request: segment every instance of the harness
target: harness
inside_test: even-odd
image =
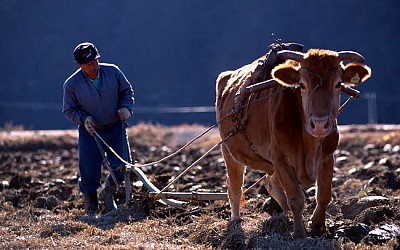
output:
[[[144,164],[133,164],[126,161],[122,158],[100,137],[98,133],[94,130],[96,142],[104,156],[101,143],[106,147],[125,165],[120,167],[121,172],[127,177],[127,173],[133,172],[146,186],[151,191],[149,196],[158,199],[162,199],[163,202],[175,207],[181,208],[185,206],[185,202],[178,201],[169,198],[181,197],[185,196],[186,198],[198,200],[204,199],[204,200],[223,199],[227,199],[227,194],[223,193],[214,195],[213,193],[193,193],[188,194],[184,193],[174,195],[164,191],[178,180],[181,176],[203,159],[214,149],[227,141],[231,137],[238,133],[242,134],[256,156],[266,162],[270,163],[270,161],[264,158],[258,151],[246,133],[246,123],[248,119],[247,115],[251,104],[264,100],[283,91],[294,90],[290,88],[281,88],[267,96],[254,100],[254,96],[263,90],[274,87],[279,86],[279,84],[270,80],[257,82],[260,79],[269,79],[266,75],[270,73],[274,66],[280,62],[276,55],[279,48],[282,49],[288,48],[299,49],[303,45],[293,44],[283,44],[278,41],[278,45],[274,44],[270,46],[270,50],[265,60],[261,60],[256,68],[255,73],[248,78],[246,83],[239,90],[235,100],[235,104],[230,113],[226,115],[215,124],[183,146],[175,152],[157,161]],[[176,155],[195,141],[230,117],[235,127],[215,145],[183,171],[166,186],[161,190],[151,183],[140,169],[142,167],[153,165],[166,160]],[[350,99],[354,97],[358,99],[359,93],[357,90],[353,89],[342,84],[342,91],[350,95]],[[125,185],[126,203],[130,201],[131,187],[130,180],[128,176]],[[265,175],[244,192],[245,193],[259,182],[267,176]],[[348,100],[341,106],[340,110],[350,101]],[[111,176],[114,173],[110,170]],[[105,158],[106,164],[109,164]],[[113,179],[116,180],[114,175]]]
[[[349,96],[347,100],[339,107],[338,112],[337,114],[339,115],[346,105],[354,98],[359,98],[360,94],[361,93],[357,90],[348,86],[347,86],[343,83],[342,82],[340,87],[342,92],[346,93]],[[308,68],[303,67],[303,69],[305,69],[307,70],[318,78],[319,78],[320,81],[319,82],[310,93],[310,97],[312,96],[317,89],[318,88],[320,87],[325,88],[323,85],[323,81],[325,77],[321,77],[321,76],[313,72]],[[306,108],[308,109],[309,105],[309,103],[308,103]],[[309,102],[311,99],[312,98],[309,98]]]
[[[254,72],[248,76],[244,83],[236,93],[235,97],[234,104],[229,115],[234,125],[234,127],[229,134],[234,134],[239,133],[243,136],[255,155],[262,160],[269,162],[267,159],[260,154],[252,141],[247,134],[246,125],[248,118],[248,111],[252,103],[268,98],[283,91],[286,88],[282,88],[278,91],[268,96],[261,99],[258,99],[252,102],[252,99],[257,92],[259,97],[259,92],[264,89],[278,86],[280,85],[275,82],[264,81],[256,83],[261,79],[266,79],[270,78],[272,69],[277,65],[283,62],[277,55],[278,51],[286,49],[298,51],[303,51],[303,45],[295,43],[282,43],[279,39],[275,43],[271,44],[264,60],[259,60]]]
[[[307,103],[307,107],[305,107],[306,111],[309,112],[310,103],[312,99],[312,97],[316,90],[321,87],[321,88],[325,88],[326,89],[323,85],[323,81],[325,77],[321,77],[320,75],[316,74],[308,68],[303,67],[303,69],[305,69],[309,72],[311,73],[318,78],[319,78],[319,82],[318,83],[313,89],[309,95],[308,101]]]
[[[283,43],[278,39],[277,41],[269,46],[269,51],[266,55],[265,59],[259,61],[253,73],[249,75],[243,84],[236,93],[233,106],[228,116],[230,116],[234,127],[229,134],[235,134],[238,132],[243,136],[255,155],[264,160],[270,162],[260,154],[247,134],[246,129],[246,125],[248,118],[248,111],[251,104],[268,98],[288,89],[294,89],[296,88],[283,87],[267,96],[260,99],[252,100],[256,93],[259,98],[259,93],[263,90],[279,86],[280,84],[270,79],[271,70],[277,65],[283,62],[276,53],[281,50],[290,50],[303,52],[303,45],[296,43]],[[361,93],[357,90],[352,88],[341,83],[341,91],[349,95],[348,99],[342,104],[338,110],[338,116],[346,105],[354,98],[358,98]],[[310,94],[311,97],[319,87],[323,87],[323,80],[324,78],[314,73],[310,69],[305,68],[318,77],[320,81],[313,89]],[[265,81],[257,82],[260,79],[269,79]],[[307,110],[309,106],[307,103]]]

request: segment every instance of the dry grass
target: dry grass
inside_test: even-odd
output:
[[[199,215],[186,210],[180,211],[164,209],[173,215],[158,218],[144,213],[140,206],[130,205],[96,218],[85,217],[83,209],[73,209],[69,211],[60,211],[56,213],[45,209],[41,210],[26,208],[18,210],[4,203],[0,208],[0,219],[3,223],[0,227],[0,248],[5,249],[245,249],[374,249],[378,246],[357,245],[347,242],[309,238],[304,240],[292,241],[290,234],[293,225],[288,218],[281,216],[270,217],[267,213],[256,211],[250,199],[245,209],[242,222],[232,223],[226,218],[222,218],[215,212],[226,208],[226,204],[221,202],[205,208],[208,211]],[[5,131],[0,133],[0,150],[9,151],[17,149],[21,150],[67,148],[76,147],[77,131]],[[161,146],[166,142],[177,145],[182,144],[182,140],[176,137],[176,131],[186,131],[184,139],[193,138],[206,129],[200,126],[191,126],[187,125],[172,127],[156,126],[145,124],[139,124],[127,130],[132,148]],[[363,127],[354,127],[343,132],[341,138],[342,145],[364,145],[371,143],[382,145],[389,143],[393,145],[400,144],[400,131],[397,129],[389,131],[373,131],[369,128]],[[196,142],[195,146],[208,148],[218,142],[220,138],[215,128],[209,135]],[[396,243],[394,239],[382,246],[378,249],[392,249]],[[189,214],[183,222],[180,216],[185,213]],[[195,205],[190,209],[196,209]]]
[[[372,125],[353,125],[351,126],[340,126],[340,142],[342,145],[355,146],[360,146],[370,144],[375,144],[380,147],[388,143],[395,145],[400,145],[400,125],[380,125],[376,126]]]

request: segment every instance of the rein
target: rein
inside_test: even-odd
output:
[[[232,108],[231,114],[232,118],[232,121],[235,125],[235,130],[240,132],[243,136],[252,149],[253,153],[265,161],[268,161],[258,151],[249,137],[247,136],[245,123],[246,124],[248,118],[247,114],[251,104],[264,100],[282,92],[289,87],[283,87],[267,96],[260,98],[256,100],[252,101],[251,100],[255,93],[263,90],[269,88],[277,86],[266,81],[261,83],[257,83],[253,85],[247,86],[247,89],[252,89],[252,86],[257,85],[261,85],[254,88],[255,92],[250,91],[250,93],[247,97],[247,100],[245,104]],[[338,116],[348,103],[354,98],[358,98],[360,92],[352,88],[347,86],[342,83],[341,86],[341,91],[349,95],[349,98],[339,107],[337,115]],[[312,96],[319,87],[323,87],[323,80],[324,78],[311,72],[319,78],[319,82],[310,93],[310,97]],[[264,84],[266,86],[265,88],[262,86],[260,86]],[[308,104],[306,108],[308,109],[309,103]],[[308,99],[310,103],[311,98]],[[304,68],[308,70],[310,69]]]
[[[157,164],[167,160],[168,159],[175,156],[201,137],[220,124],[227,118],[231,117],[232,121],[236,126],[230,131],[226,137],[222,139],[199,158],[184,170],[175,178],[166,185],[163,189],[159,190],[156,189],[152,183],[144,183],[154,190],[156,190],[155,198],[159,198],[160,194],[172,185],[188,171],[202,160],[216,148],[233,136],[239,132],[244,136],[254,153],[262,159],[267,161],[257,150],[246,133],[246,123],[248,118],[247,115],[251,104],[262,101],[280,93],[288,87],[283,87],[267,96],[254,100],[252,98],[256,92],[261,92],[262,88],[257,91],[252,92],[248,96],[245,104],[233,107],[232,110],[219,121],[191,140],[175,152],[159,160],[145,164],[133,164],[128,162],[115,152],[97,132],[93,127],[96,143],[104,156],[104,149],[103,151],[100,141],[106,147],[125,165],[122,170],[127,172],[131,171],[139,174],[141,178],[147,181],[140,170],[140,168]],[[349,95],[349,97],[344,104],[342,104],[338,111],[338,115],[350,101],[352,98],[358,98],[359,94],[357,90],[346,86],[342,83],[341,89],[345,93]],[[184,205],[171,200],[162,200],[176,206],[180,206]],[[109,168],[110,173],[119,190],[120,188],[111,168]],[[319,84],[313,89],[312,93],[320,86],[322,86],[322,78],[318,77],[321,79]],[[259,179],[252,187],[260,181]],[[108,161],[105,157],[103,161]],[[251,187],[246,190],[247,192]],[[109,163],[106,165],[109,167]]]
[[[101,142],[109,149],[111,153],[115,155],[125,166],[118,168],[123,172],[132,172],[136,173],[141,180],[152,190],[156,192],[154,198],[158,198],[161,193],[162,193],[173,184],[180,178],[189,170],[198,163],[202,160],[215,149],[231,137],[236,134],[238,130],[234,129],[223,139],[222,139],[199,158],[184,170],[175,178],[166,185],[162,190],[158,190],[143,174],[139,168],[157,164],[162,162],[178,154],[195,141],[197,140],[212,129],[217,126],[222,122],[228,117],[233,114],[229,113],[225,117],[215,124],[210,127],[202,133],[187,143],[182,147],[173,153],[157,161],[145,164],[133,164],[128,162],[115,152],[113,148],[109,146],[105,140],[98,134],[96,130],[92,127],[94,134],[95,139],[100,151],[102,152],[103,158],[107,166],[113,180],[117,184],[117,189],[120,190],[119,184],[111,168],[109,163],[105,157],[104,150],[100,142]],[[173,200],[162,200],[165,202],[176,207],[180,207],[184,205]]]
[[[347,86],[343,83],[341,83],[341,91],[349,95],[348,99],[339,107],[337,115],[338,113],[338,116],[341,112],[350,101],[354,98],[358,98],[360,94],[361,93],[357,90],[348,86]],[[310,96],[311,97],[313,93],[317,90],[318,87],[324,87],[323,85],[323,81],[324,77],[319,76],[321,75],[316,74],[309,69],[309,68],[304,67],[302,68],[307,70],[314,75],[319,78],[320,81],[319,82],[313,90],[311,91]],[[309,104],[310,103],[308,103],[306,108],[308,109]],[[309,98],[309,102],[310,102],[311,98]]]

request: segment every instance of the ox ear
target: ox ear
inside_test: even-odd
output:
[[[356,85],[363,82],[368,79],[371,75],[371,69],[367,66],[363,64],[359,63],[350,63],[345,66],[342,62],[341,66],[343,70],[343,77],[342,81],[346,84],[351,85]]]
[[[275,67],[271,73],[272,77],[279,83],[284,86],[295,87],[299,85],[300,77],[298,70],[296,70],[293,66],[285,64],[283,64]]]

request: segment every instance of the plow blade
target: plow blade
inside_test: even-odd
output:
[[[153,184],[151,182],[139,168],[135,167],[130,167],[125,169],[126,172],[133,172],[143,183],[150,191],[152,193],[158,193],[161,191]],[[186,202],[178,201],[173,199],[158,197],[156,198],[161,198],[161,203],[167,204],[174,207],[179,208],[184,208],[187,203]]]

